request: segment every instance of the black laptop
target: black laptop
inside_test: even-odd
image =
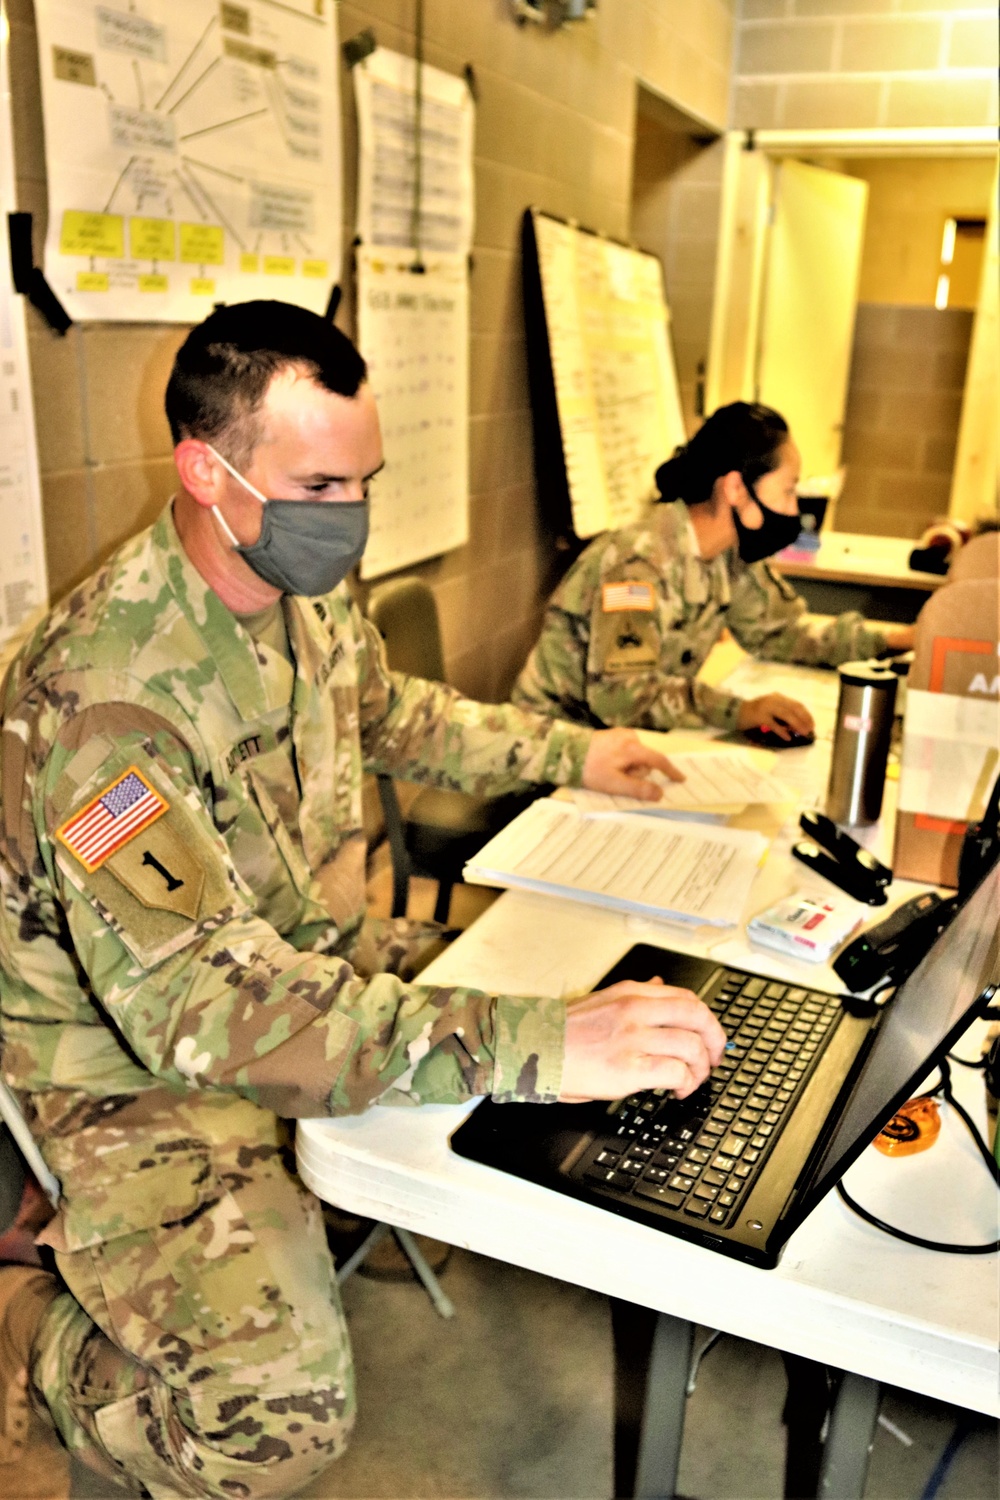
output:
[[[853,997],[837,997],[645,944],[633,947],[594,989],[625,979],[646,980],[656,977],[695,990],[717,1015],[731,1044],[704,1087],[684,1101],[653,1091],[610,1104],[560,1105],[479,1105],[453,1135],[450,1144],[457,1153],[763,1267],[774,1267],[787,1240],[988,1003],[1000,981],[1000,870],[994,865],[913,972],[881,1008]]]

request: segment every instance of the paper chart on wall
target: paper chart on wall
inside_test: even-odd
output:
[[[358,336],[381,417],[385,467],[372,484],[370,538],[361,565],[361,577],[372,578],[464,544],[468,536],[468,277],[464,258],[449,257],[439,262],[427,261],[424,275],[413,275],[405,264],[362,248],[357,257]]]
[[[533,220],[552,369],[575,533],[582,538],[636,521],[655,494],[655,469],[686,439],[675,366],[669,340],[669,310],[665,301],[661,267],[656,257],[607,240],[537,212]]]
[[[473,101],[465,80],[423,64],[418,75],[415,60],[378,48],[354,68],[359,127],[357,332],[379,406],[386,465],[372,490],[370,540],[360,568],[363,579],[374,578],[460,546],[468,539],[469,279],[468,259],[473,233]]]
[[[44,270],[57,296],[77,320],[199,321],[218,302],[277,297],[323,312],[341,269],[341,153],[336,22],[334,0],[129,0],[106,6],[89,0],[36,0],[49,193],[49,229]]]
[[[425,64],[420,69],[419,125],[417,105],[417,72],[415,60],[379,47],[354,69],[359,135],[359,163],[357,235],[363,245],[435,255],[468,255],[472,246],[474,202],[473,159],[474,103],[465,80]],[[419,129],[420,147],[418,184],[416,142]]]
[[[4,17],[0,35],[0,223],[5,227],[0,237],[0,537],[4,538],[0,553],[0,678],[7,648],[31,626],[48,602],[39,476],[24,312],[22,302],[13,289],[6,228],[7,216],[16,206],[13,200],[14,169],[6,23]]]

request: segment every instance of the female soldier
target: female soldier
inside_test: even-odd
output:
[[[783,740],[813,733],[813,720],[805,706],[778,693],[743,700],[697,680],[696,675],[725,626],[748,652],[774,660],[829,666],[911,646],[913,628],[872,626],[854,612],[832,619],[810,618],[794,588],[764,561],[794,540],[800,527],[796,488],[801,460],[782,416],[764,405],[736,402],[717,410],[656,474],[661,503],[649,519],[596,538],[582,553],[549,602],[541,635],[513,690],[515,704],[593,724],[626,725],[662,730],[704,722],[727,730],[766,728]]]

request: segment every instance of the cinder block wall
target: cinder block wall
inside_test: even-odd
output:
[[[464,689],[483,697],[503,698],[534,638],[542,604],[558,569],[551,541],[540,526],[534,487],[520,287],[519,227],[523,209],[533,203],[620,237],[628,237],[637,79],[719,128],[726,123],[733,27],[733,0],[605,0],[593,18],[555,33],[513,23],[508,0],[425,0],[425,60],[458,74],[471,62],[480,86],[476,139],[477,228],[472,282],[471,537],[468,546],[422,568],[440,600],[449,676]],[[170,326],[90,324],[58,340],[29,309],[31,357],[38,419],[48,561],[54,598],[84,576],[121,540],[154,518],[175,483],[161,396],[173,353],[187,330]],[[40,260],[47,205],[33,0],[9,0],[19,206],[36,214],[36,255]],[[338,7],[341,40],[372,26],[380,44],[412,55],[414,0],[346,0]],[[345,225],[351,233],[356,142],[350,77],[342,74],[346,177]]]
[[[997,6],[959,0],[740,0],[733,84],[732,124],[743,128],[826,128],[984,125],[997,122]]]

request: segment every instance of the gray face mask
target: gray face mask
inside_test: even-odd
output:
[[[260,538],[248,547],[239,543],[216,505],[211,508],[239,555],[265,581],[287,594],[313,597],[331,592],[362,557],[368,537],[369,511],[368,501],[306,501],[267,498],[252,485],[210,444],[206,444],[233,477],[264,506]]]

